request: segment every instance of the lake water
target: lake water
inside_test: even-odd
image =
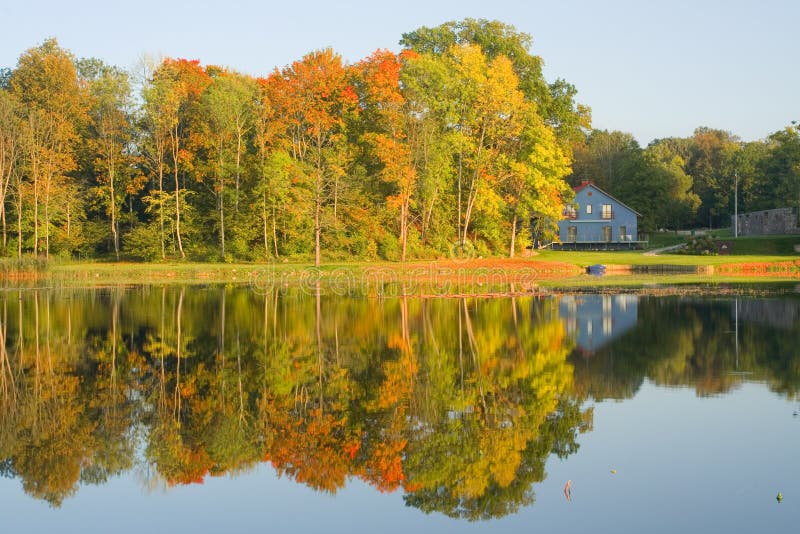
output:
[[[3,532],[445,532],[793,532],[800,522],[800,295],[791,290],[775,296],[639,296],[627,293],[491,298],[348,297],[326,292],[227,286],[9,290],[0,293],[0,502]]]

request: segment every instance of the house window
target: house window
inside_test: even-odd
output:
[[[612,205],[610,204],[604,204],[602,205],[601,214],[601,218],[604,219],[612,219],[613,215],[612,210]]]
[[[592,213],[592,206],[591,204],[587,204],[586,207],[586,213],[587,215],[591,215]]]
[[[603,229],[603,237],[604,241],[609,242],[611,242],[612,238],[612,227],[610,226],[604,226]]]
[[[620,241],[628,241],[629,239],[627,235],[627,230],[626,226],[620,226]]]
[[[563,218],[569,219],[573,219],[577,218],[577,211],[575,206],[573,205],[565,205],[562,214]]]
[[[577,227],[575,226],[569,226],[568,229],[568,236],[567,238],[568,242],[576,242],[577,240]]]

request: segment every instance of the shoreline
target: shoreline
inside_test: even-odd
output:
[[[606,274],[600,277],[587,275],[584,266],[568,262],[534,258],[508,259],[504,258],[416,261],[404,263],[372,262],[331,263],[318,267],[305,263],[229,264],[203,263],[98,263],[94,262],[51,264],[44,269],[0,272],[0,285],[6,289],[54,286],[97,287],[102,286],[182,284],[246,284],[262,289],[270,286],[312,288],[318,283],[340,292],[383,287],[395,284],[436,288],[435,294],[461,293],[460,289],[466,286],[504,289],[501,293],[508,293],[507,286],[527,294],[541,288],[565,287],[570,289],[621,286],[741,283],[800,282],[800,258],[727,257],[736,261],[711,264],[700,262],[686,264],[686,256],[679,257],[680,263],[672,262],[670,257],[660,255],[661,263],[647,261],[639,264],[607,264]]]

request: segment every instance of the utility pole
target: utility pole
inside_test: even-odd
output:
[[[734,205],[735,212],[734,215],[734,238],[738,238],[738,171],[734,170],[735,179],[735,183],[734,198],[735,196]]]

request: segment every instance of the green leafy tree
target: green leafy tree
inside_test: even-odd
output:
[[[213,81],[202,96],[202,115],[205,119],[205,138],[210,143],[213,174],[213,190],[216,198],[217,220],[221,257],[226,258],[226,243],[225,210],[226,202],[231,202],[234,216],[238,216],[243,175],[243,159],[248,148],[248,135],[253,128],[254,105],[256,94],[256,87],[254,81],[246,76],[231,72],[223,72],[213,77]],[[228,195],[227,185],[233,186],[233,195]]]
[[[758,192],[759,200],[757,206],[762,209],[769,209],[792,206],[800,210],[800,126],[794,125],[771,135],[766,143],[769,148],[769,154],[759,162],[758,167],[760,176],[755,185]]]
[[[88,145],[91,153],[92,165],[97,184],[96,195],[101,202],[103,214],[109,217],[110,231],[113,251],[118,261],[120,256],[120,216],[126,196],[136,190],[136,185],[133,180],[133,156],[131,148],[134,135],[133,131],[131,89],[128,76],[125,72],[96,60],[80,60],[79,67],[81,78],[88,83],[90,100]]]

